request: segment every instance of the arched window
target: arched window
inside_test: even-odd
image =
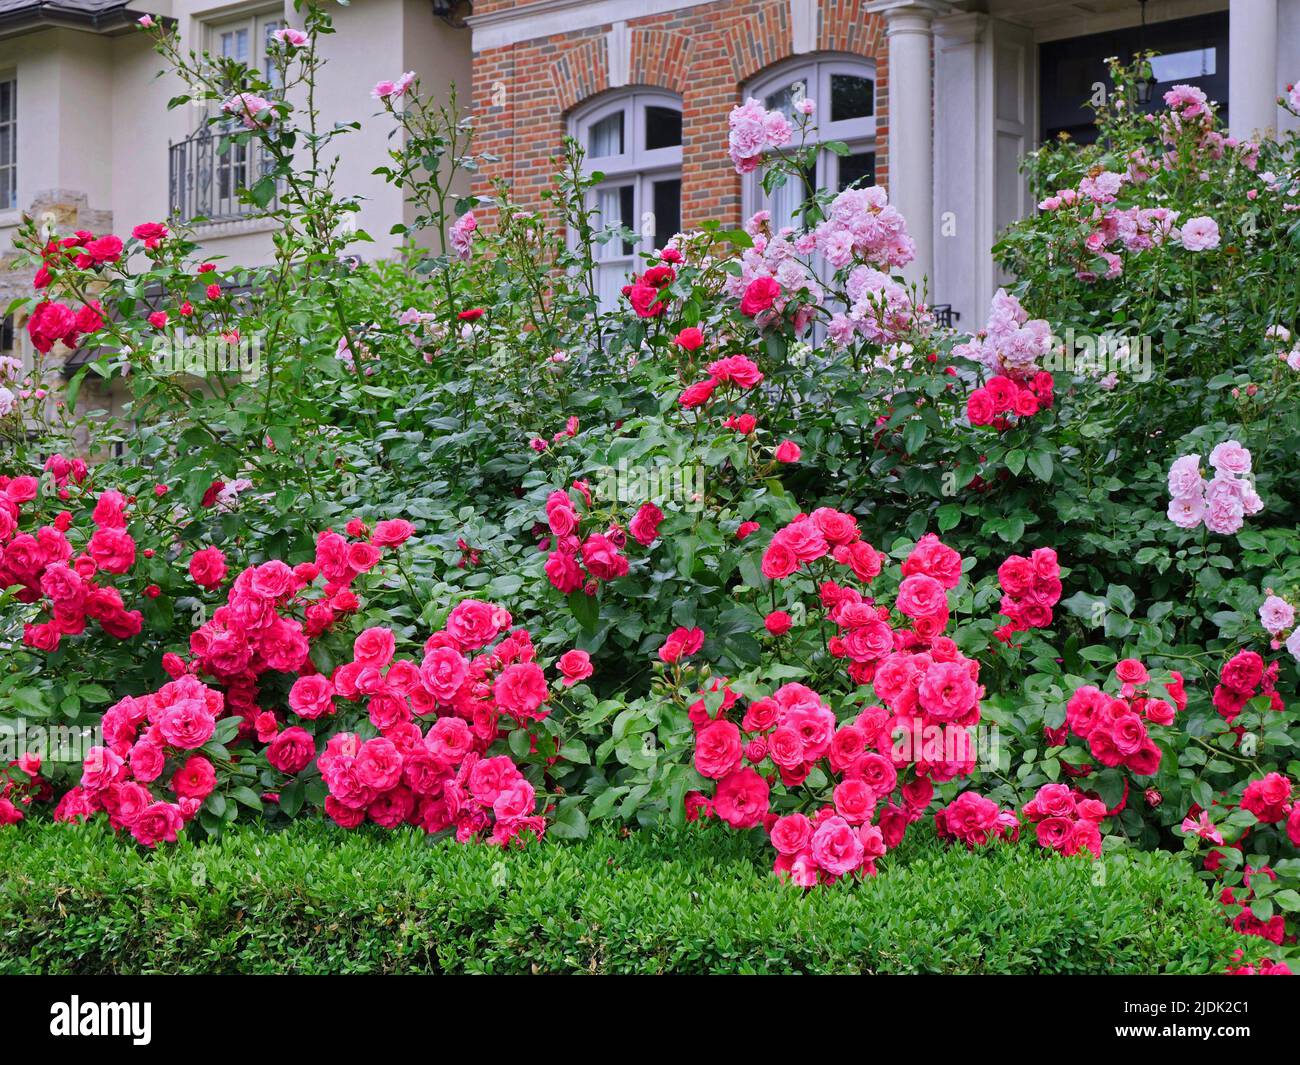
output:
[[[787,64],[748,85],[745,95],[760,100],[768,110],[779,110],[793,119],[797,102],[808,97],[816,104],[810,124],[810,137],[823,145],[838,142],[849,149],[845,155],[823,146],[817,154],[814,173],[808,176],[815,188],[838,192],[851,187],[875,184],[876,119],[874,66],[868,61],[848,58],[823,58]],[[744,194],[746,216],[762,209],[770,210],[775,228],[794,223],[797,207],[807,195],[801,183],[789,180],[769,196],[762,189],[760,173],[756,172],[746,179]]]
[[[632,91],[602,98],[574,114],[570,132],[586,151],[584,166],[587,173],[601,172],[603,179],[592,191],[589,205],[596,213],[595,224],[598,229],[622,225],[637,235],[635,240],[612,240],[596,247],[598,291],[602,308],[615,305],[628,274],[640,266],[637,254],[659,248],[681,229],[682,114],[680,100],[671,95],[649,91]]]

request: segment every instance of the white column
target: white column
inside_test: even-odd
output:
[[[1232,135],[1244,139],[1276,129],[1276,100],[1283,86],[1278,82],[1277,59],[1278,33],[1278,0],[1230,0],[1228,125]]]
[[[949,303],[960,316],[959,327],[973,331],[983,319],[991,270],[988,247],[992,234],[993,198],[992,194],[993,154],[989,126],[992,68],[988,43],[990,20],[987,15],[966,12],[935,20],[934,71],[934,262],[930,280],[930,303]]]
[[[925,278],[933,276],[934,238],[934,179],[933,156],[931,51],[934,15],[949,13],[950,6],[937,0],[883,0],[868,5],[867,10],[886,16],[889,64],[888,90],[889,114],[888,164],[890,201],[902,212],[916,247],[916,260],[902,272],[908,280],[920,284]]]

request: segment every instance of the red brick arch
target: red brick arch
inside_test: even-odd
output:
[[[555,102],[559,114],[566,114],[574,108],[609,88],[609,68],[606,44],[604,37],[586,40],[558,54],[551,67],[551,76],[556,95]]]
[[[634,27],[630,34],[631,42],[629,83],[656,88],[682,95],[689,80],[694,41],[689,36],[652,28]]]
[[[789,0],[717,0],[713,3],[630,19],[628,87],[644,87],[678,94],[683,102],[683,223],[690,228],[709,218],[734,226],[741,217],[741,184],[726,155],[727,113],[740,100],[744,85],[768,69],[794,56]],[[501,159],[480,171],[477,189],[483,191],[490,177],[505,177],[520,202],[540,207],[540,193],[552,180],[550,160],[558,152],[570,111],[610,89],[607,25],[543,37],[477,53],[474,58],[475,99],[481,146]],[[867,0],[821,0],[815,50],[874,59],[876,72],[877,134],[877,172],[883,184],[887,175],[888,69],[883,17],[867,12]],[[496,78],[510,79],[509,105],[494,109],[481,106]]]

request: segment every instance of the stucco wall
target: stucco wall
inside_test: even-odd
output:
[[[18,201],[26,210],[40,197],[69,205],[58,213],[61,230],[76,225],[123,234],[140,221],[164,219],[168,212],[168,145],[196,132],[205,112],[194,104],[167,111],[167,101],[184,90],[178,77],[155,77],[163,65],[144,34],[134,31],[114,37],[63,29],[47,29],[0,41],[0,75],[18,78]],[[321,39],[320,51],[327,64],[316,92],[322,125],[361,120],[362,130],[339,138],[338,189],[365,198],[357,224],[375,240],[356,249],[364,258],[392,255],[399,241],[388,232],[405,213],[400,193],[371,172],[387,159],[389,120],[373,117],[380,107],[369,95],[374,83],[413,68],[440,95],[454,79],[469,93],[470,34],[439,21],[425,0],[357,0],[349,7],[331,6],[337,32]],[[207,0],[153,0],[150,10],[176,18],[184,47],[206,48],[206,25],[221,18],[280,10],[291,25],[302,25],[289,0],[280,5],[214,4]],[[252,266],[269,262],[272,238],[266,223],[241,222],[200,228],[197,235],[209,254]],[[0,214],[0,258],[9,254],[19,211]]]

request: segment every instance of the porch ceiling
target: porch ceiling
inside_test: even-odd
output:
[[[1031,28],[1038,40],[1056,39],[1137,25],[1141,19],[1141,6],[1137,0],[957,0],[954,6],[964,10],[981,12]],[[1148,24],[1228,9],[1228,0],[1148,0],[1146,17]]]

